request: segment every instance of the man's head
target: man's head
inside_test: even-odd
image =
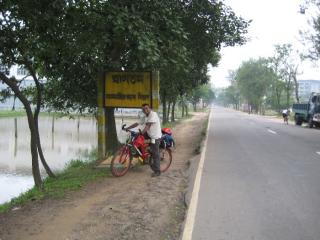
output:
[[[148,116],[151,111],[151,109],[149,105],[150,104],[146,104],[146,103],[142,105],[142,111]]]

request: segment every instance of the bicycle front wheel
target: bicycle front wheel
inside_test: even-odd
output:
[[[120,177],[125,175],[128,171],[130,167],[132,159],[129,148],[128,146],[124,146],[119,149],[119,150],[115,155],[111,161],[111,165],[110,166],[112,175],[116,177]]]
[[[172,162],[172,153],[171,149],[164,148],[166,149],[160,148],[160,170],[161,172],[165,172],[170,166]]]

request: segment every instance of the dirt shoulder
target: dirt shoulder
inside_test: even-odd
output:
[[[130,170],[126,176],[119,178],[109,177],[90,184],[78,192],[69,193],[64,199],[47,199],[31,203],[20,209],[0,215],[0,240],[77,240],[127,239],[134,240],[143,239],[148,240],[179,239],[180,233],[185,215],[185,207],[184,196],[188,183],[190,161],[197,161],[199,156],[195,156],[195,151],[201,138],[201,133],[207,118],[208,113],[196,113],[194,117],[176,126],[174,130],[177,147],[173,154],[173,164],[167,172],[156,178],[151,178],[151,169],[147,166],[140,166]]]

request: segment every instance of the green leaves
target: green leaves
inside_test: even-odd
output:
[[[99,72],[107,70],[160,70],[161,89],[167,88],[176,95],[183,95],[188,93],[199,84],[207,83],[208,79],[206,73],[208,64],[216,66],[220,58],[219,49],[224,45],[231,46],[244,43],[248,22],[236,16],[232,10],[219,1],[200,0],[192,1],[170,1],[166,0],[152,1],[143,0],[139,1],[124,0],[120,1],[113,0],[107,1],[86,1],[40,0],[29,2],[3,0],[0,5],[3,9],[3,13],[9,12],[8,18],[12,20],[8,26],[0,29],[0,45],[5,47],[0,59],[8,65],[12,63],[11,56],[16,54],[16,48],[17,42],[23,40],[22,50],[31,58],[38,74],[46,78],[45,97],[47,106],[61,110],[72,109],[94,109],[96,105],[96,77]],[[13,27],[20,33],[14,37],[11,37]]]
[[[261,58],[257,60],[251,60],[242,63],[242,64],[236,72],[236,81],[239,88],[241,94],[245,97],[249,104],[250,104],[258,110],[261,104],[263,99],[267,92],[268,87],[271,85],[271,81],[274,76],[274,74],[268,66],[266,59]]]

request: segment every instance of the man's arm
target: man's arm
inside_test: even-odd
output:
[[[140,124],[139,123],[135,123],[126,128],[124,128],[124,130],[128,130],[136,127]]]
[[[144,128],[141,133],[144,134],[150,129],[152,123],[151,122],[147,122]]]

